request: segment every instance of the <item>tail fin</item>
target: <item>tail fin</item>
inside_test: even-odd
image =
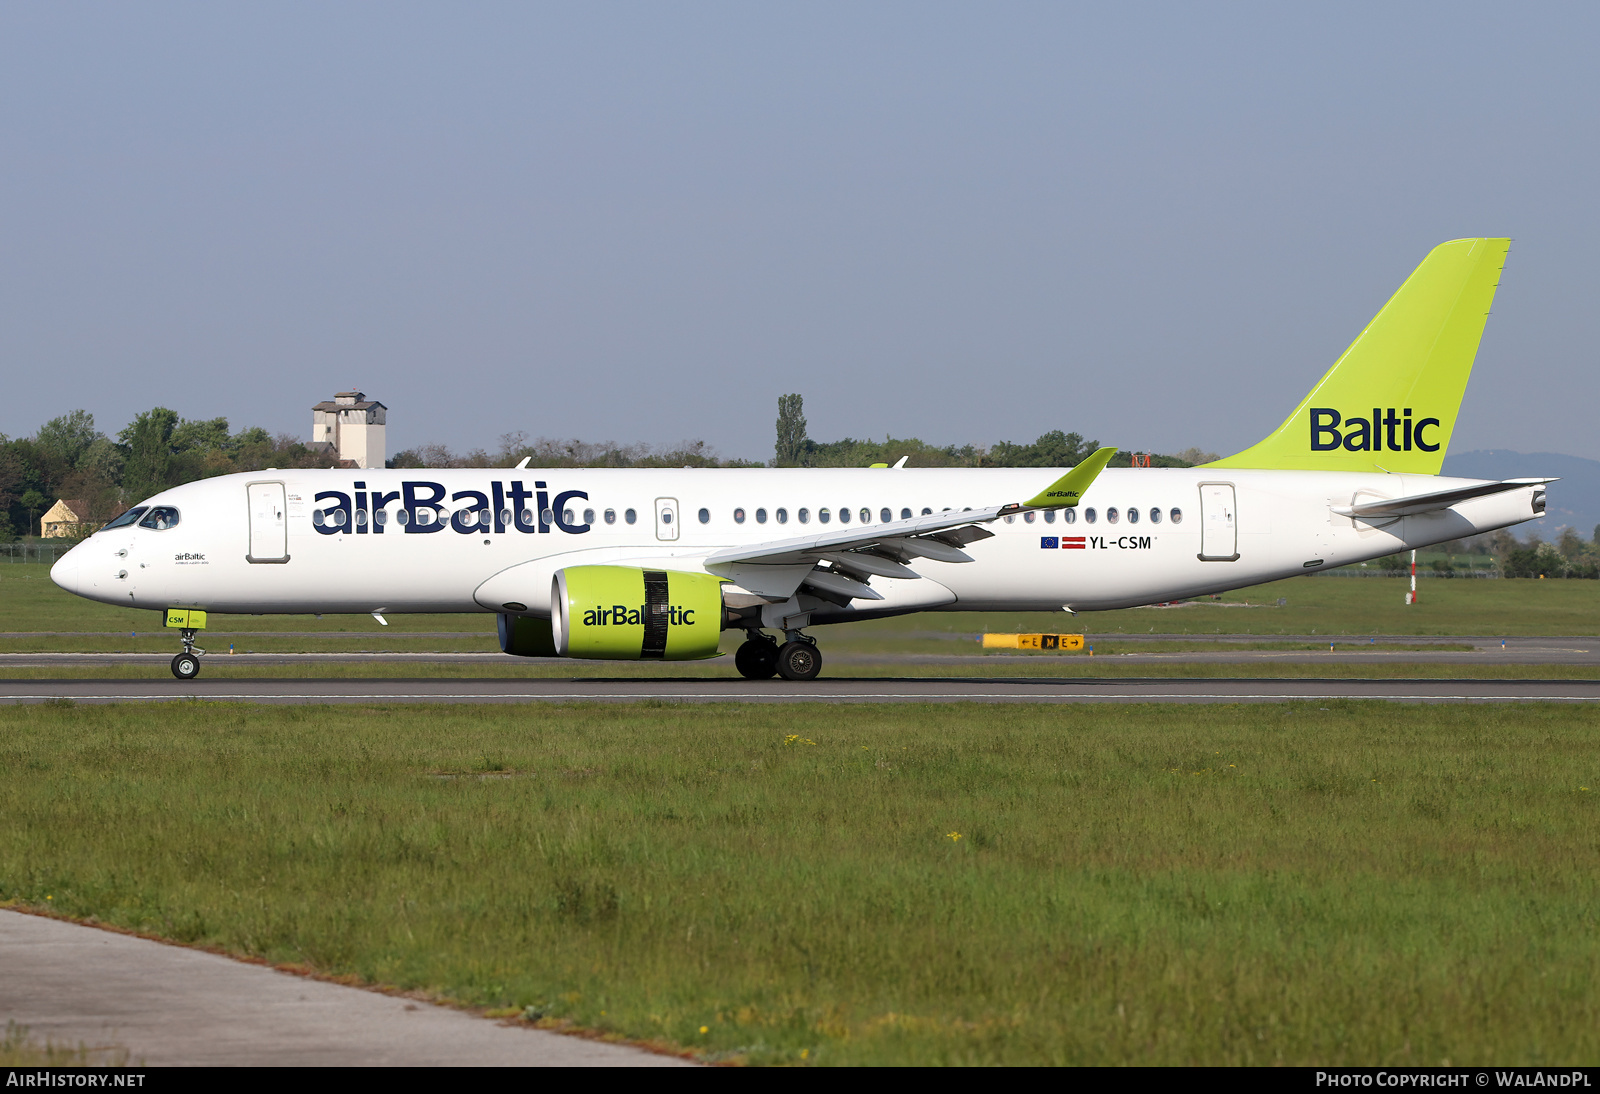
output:
[[[1205,466],[1224,468],[1256,468],[1402,472],[1435,475],[1439,474],[1510,243],[1508,238],[1481,238],[1450,241],[1435,248],[1276,432],[1247,450]]]

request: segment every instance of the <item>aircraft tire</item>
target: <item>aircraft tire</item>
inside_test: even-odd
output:
[[[200,670],[199,658],[193,653],[180,653],[174,657],[171,663],[171,670],[174,676],[180,680],[188,681],[198,677]]]
[[[768,679],[777,674],[779,648],[774,642],[758,639],[744,642],[738,649],[735,656],[735,665],[742,676],[748,679]]]
[[[807,642],[792,641],[782,646],[777,655],[777,671],[786,679],[792,681],[808,681],[816,678],[820,671],[822,664],[820,652],[815,645]]]

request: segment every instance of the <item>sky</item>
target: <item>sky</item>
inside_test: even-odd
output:
[[[7,3],[0,16],[0,433],[30,435],[44,420],[83,406],[109,434],[150,406],[310,437],[310,405],[352,385],[389,406],[389,451],[430,443],[493,450],[503,433],[661,444],[701,438],[727,457],[771,458],[778,395],[801,392],[813,438],[915,436],[936,444],[1022,441],[1061,428],[1128,449],[1238,451],[1275,427],[1435,243],[1467,235],[1511,235],[1515,240],[1451,448],[1553,451],[1600,459],[1595,419],[1600,170],[1600,6],[1480,4],[650,3]]]

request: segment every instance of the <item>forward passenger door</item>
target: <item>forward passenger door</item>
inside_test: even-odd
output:
[[[287,547],[285,488],[282,482],[252,483],[247,486],[249,513],[250,540],[247,561],[251,563],[286,563],[289,559]]]

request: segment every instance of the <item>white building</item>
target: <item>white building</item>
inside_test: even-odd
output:
[[[358,468],[383,468],[387,457],[385,432],[387,408],[379,402],[366,400],[364,393],[357,391],[336,393],[334,400],[318,403],[313,407],[312,446],[326,445],[336,452],[342,461],[348,461]]]

